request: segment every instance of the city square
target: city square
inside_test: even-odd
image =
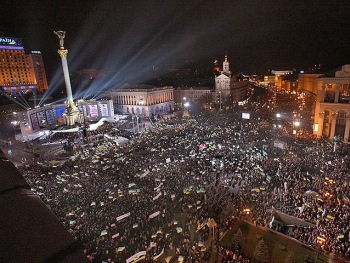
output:
[[[49,2],[39,0],[34,6],[29,3],[1,5],[0,34],[0,262],[50,262],[133,263],[139,262],[186,263],[293,263],[350,262],[350,147],[350,60],[348,32],[348,3],[281,3],[274,1],[247,3],[220,1],[214,4],[207,1],[141,2],[136,0],[124,1]],[[13,20],[10,14],[16,9],[19,17]]]

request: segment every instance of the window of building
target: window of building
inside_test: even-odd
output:
[[[345,125],[346,123],[346,113],[345,111],[341,111],[339,112],[338,112],[336,120],[336,124],[339,125]]]

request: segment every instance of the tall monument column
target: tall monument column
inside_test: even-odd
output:
[[[54,32],[58,37],[60,41],[59,43],[60,47],[57,51],[61,58],[64,76],[65,83],[66,87],[67,99],[65,114],[66,125],[71,126],[75,124],[75,122],[77,122],[81,123],[81,115],[78,109],[74,103],[73,98],[70,80],[67,60],[68,50],[64,48],[64,45],[65,31],[54,31]]]

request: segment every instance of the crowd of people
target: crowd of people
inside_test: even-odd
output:
[[[169,263],[173,257],[184,262],[206,262],[210,248],[208,244],[210,224],[207,224],[210,210],[204,209],[210,197],[207,189],[215,183],[219,171],[220,184],[230,191],[230,202],[235,209],[226,218],[222,217],[217,222],[218,233],[227,231],[231,218],[242,218],[260,226],[269,227],[275,210],[314,224],[309,228],[302,228],[297,225],[286,234],[306,244],[350,259],[350,223],[348,156],[333,152],[333,145],[326,141],[299,145],[295,143],[295,139],[284,136],[280,130],[273,130],[265,124],[269,121],[253,114],[250,120],[242,120],[238,114],[226,113],[213,116],[198,115],[185,119],[162,120],[156,129],[131,137],[129,143],[123,146],[101,141],[97,146],[84,149],[84,154],[80,153],[60,166],[48,167],[34,165],[20,169],[32,188],[52,210],[78,242],[84,245],[85,252],[92,262],[124,262],[133,256],[149,262],[162,257]],[[222,253],[224,262],[250,262],[239,251],[224,249]],[[289,148],[274,145],[275,140],[284,141]],[[103,133],[112,127],[105,127]]]

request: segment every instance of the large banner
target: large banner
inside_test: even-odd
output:
[[[141,251],[137,253],[132,256],[126,260],[126,263],[129,263],[134,262],[138,260],[142,257],[145,257],[146,253],[146,251]]]
[[[34,113],[30,115],[32,127],[32,130],[36,130],[39,129],[39,125],[37,117],[35,113]]]
[[[55,108],[56,113],[57,121],[64,121],[64,118],[65,106],[60,106]]]
[[[131,213],[129,212],[127,213],[117,217],[116,220],[119,221],[129,216],[130,216]]]
[[[279,148],[283,150],[287,149],[287,143],[282,141],[277,140],[275,141],[274,142],[274,147],[275,147]]]
[[[109,116],[108,111],[108,105],[105,103],[101,104],[100,105],[100,109],[102,117],[106,117]]]
[[[159,215],[160,213],[160,211],[158,211],[154,213],[150,215],[149,214],[149,219],[151,219]]]
[[[54,124],[55,122],[55,118],[53,110],[47,110],[46,113],[46,119],[48,124]]]
[[[46,121],[45,116],[45,115],[44,111],[39,111],[41,112],[37,112],[37,116],[39,125],[45,122]]]
[[[93,105],[89,105],[90,115],[90,117],[98,117],[98,112],[97,105],[95,104],[91,104]]]

